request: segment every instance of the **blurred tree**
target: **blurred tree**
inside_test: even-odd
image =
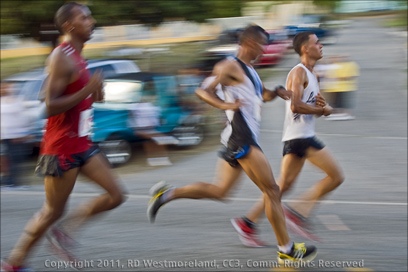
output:
[[[40,41],[50,42],[54,47],[58,36],[53,23],[53,19],[55,12],[64,2],[63,0],[43,1],[45,0],[1,0],[1,34],[17,34],[26,37],[32,37]]]
[[[78,2],[89,5],[97,22],[97,26],[117,25],[121,24],[138,23],[153,25],[158,25],[166,19],[176,18],[199,22],[203,22],[206,18],[229,17],[239,16],[244,0],[232,1],[208,0],[193,1],[189,0],[118,0],[114,1],[106,0],[78,0]],[[44,38],[40,31],[45,25],[48,32],[53,24],[54,15],[57,9],[66,1],[62,0],[1,0],[1,34],[16,34],[33,37],[40,40]]]
[[[317,6],[328,8],[329,12],[334,13],[335,10],[338,6],[342,0],[313,0],[313,4]]]
[[[1,34],[18,34],[31,36],[35,37],[39,37],[39,29],[42,24],[52,24],[55,11],[65,2],[62,0],[54,0],[50,1],[38,0],[1,0]]]
[[[92,8],[93,13],[99,25],[107,25],[122,24],[127,22],[132,23],[141,23],[151,25],[158,25],[166,19],[183,19],[198,22],[204,22],[207,18],[227,17],[240,16],[243,1],[236,1],[204,0],[197,1],[185,0],[117,0],[113,2],[108,0],[95,0],[88,1]],[[109,5],[109,9],[105,8]]]

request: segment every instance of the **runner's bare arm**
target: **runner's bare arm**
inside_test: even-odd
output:
[[[233,64],[229,61],[223,61],[215,66],[213,71],[213,75],[215,76],[214,80],[205,88],[198,88],[195,93],[202,100],[212,106],[224,110],[238,110],[240,105],[239,101],[235,101],[234,103],[230,103],[226,102],[219,98],[216,94],[216,87],[220,84],[226,86],[230,85],[239,80],[239,78],[237,78],[236,71]]]
[[[262,94],[264,102],[272,101],[273,100],[277,97],[279,97],[285,100],[289,100],[291,96],[291,91],[287,90],[282,86],[278,85],[274,90],[267,89],[264,85],[263,88],[263,94]]]
[[[303,92],[308,83],[306,71],[302,67],[298,67],[291,72],[288,77],[288,80],[286,88],[292,90],[291,105],[291,109],[293,113],[323,115],[325,110],[323,107],[308,104],[302,101]]]

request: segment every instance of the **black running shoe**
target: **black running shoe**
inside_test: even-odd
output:
[[[278,263],[281,264],[288,264],[300,262],[309,262],[313,260],[317,255],[317,248],[314,246],[307,246],[303,243],[294,243],[293,247],[291,252],[287,254],[280,251],[278,251]]]
[[[151,196],[152,196],[149,202],[147,211],[147,215],[151,223],[154,223],[158,211],[161,206],[165,204],[162,198],[163,193],[164,193],[170,189],[169,186],[166,185],[165,181],[161,181],[152,187],[151,186],[150,192],[149,190]]]

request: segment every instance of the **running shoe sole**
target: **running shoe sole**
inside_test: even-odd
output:
[[[285,265],[297,263],[302,262],[306,263],[311,261],[315,259],[317,255],[317,250],[315,251],[307,256],[307,257],[297,260],[283,259],[282,259],[278,257],[278,263],[281,265]]]

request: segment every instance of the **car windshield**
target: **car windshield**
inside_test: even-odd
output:
[[[24,97],[25,100],[37,100],[42,98],[41,96],[40,98],[41,92],[41,90],[43,82],[42,80],[34,80],[32,81],[27,81],[22,90]]]
[[[104,99],[106,103],[137,103],[141,101],[143,82],[134,82],[112,81],[106,81],[105,83],[104,90],[105,94]]]
[[[22,96],[24,100],[29,101],[35,101],[41,98],[40,95],[40,89],[41,91],[43,81],[41,80],[18,80],[16,81],[8,81],[12,83],[13,83],[13,87],[17,95],[18,95]]]

